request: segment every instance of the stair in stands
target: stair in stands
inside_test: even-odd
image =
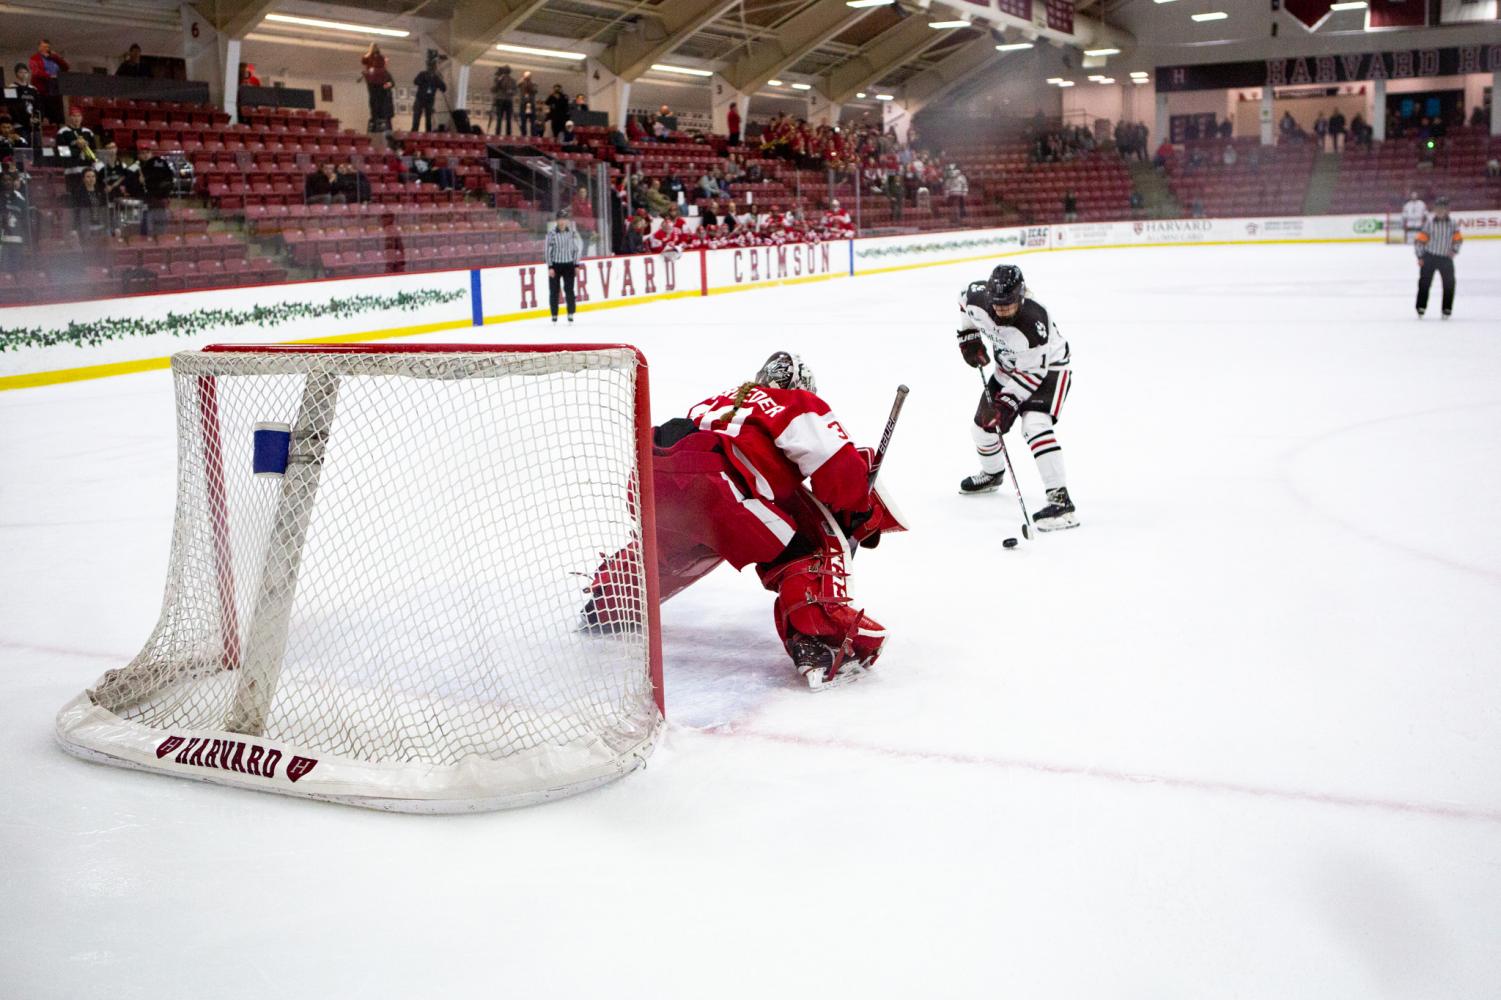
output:
[[[1319,215],[1328,213],[1339,177],[1342,159],[1339,153],[1325,151],[1319,153],[1315,159],[1308,189],[1305,197],[1302,215]]]
[[[1178,203],[1164,177],[1149,162],[1134,162],[1129,165],[1134,188],[1143,198],[1143,211],[1148,218],[1180,218],[1183,213]]]

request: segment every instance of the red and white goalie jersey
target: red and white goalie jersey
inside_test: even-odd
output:
[[[688,416],[700,430],[711,431],[722,437],[725,456],[758,498],[783,502],[794,494],[804,479],[808,479],[814,496],[836,512],[859,512],[870,508],[868,488],[869,467],[865,456],[854,446],[840,422],[821,398],[809,391],[749,384],[705,400],[690,409]]]

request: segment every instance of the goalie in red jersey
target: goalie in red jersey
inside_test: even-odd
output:
[[[873,549],[884,531],[905,530],[891,504],[870,483],[871,449],[858,449],[817,392],[813,372],[795,355],[780,351],[769,358],[754,380],[692,406],[687,418],[674,418],[654,430],[653,473],[661,598],[666,600],[726,561],[739,570],[753,563],[765,588],[775,593],[774,618],[778,634],[798,671],[815,691],[858,678],[878,659],[886,635],[881,625],[852,603],[847,591],[848,561],[856,544]],[[629,596],[614,581],[622,578],[623,561],[635,558],[629,548],[605,561],[594,579],[583,619],[590,627],[607,627]]]

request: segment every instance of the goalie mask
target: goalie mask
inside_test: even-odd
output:
[[[817,393],[816,379],[811,369],[798,355],[780,350],[769,357],[758,372],[754,380],[757,385],[787,389],[799,389]]]

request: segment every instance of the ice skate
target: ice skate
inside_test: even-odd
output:
[[[1004,482],[1004,471],[991,474],[982,471],[976,475],[967,477],[962,480],[959,488],[961,493],[966,495],[993,492]]]
[[[867,668],[854,659],[847,659],[835,670],[835,650],[819,639],[807,636],[796,636],[789,644],[789,649],[798,672],[807,681],[810,691],[826,690],[853,682],[866,673]]]
[[[1033,524],[1037,530],[1046,532],[1077,527],[1079,523],[1074,506],[1065,487],[1047,490],[1048,504],[1033,514]]]

